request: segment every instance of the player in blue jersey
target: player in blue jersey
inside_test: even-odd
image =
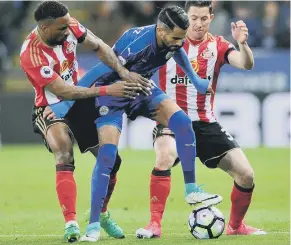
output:
[[[159,88],[154,87],[149,96],[139,94],[134,100],[121,98],[114,98],[110,96],[103,96],[96,99],[96,105],[99,115],[95,122],[97,126],[99,141],[100,146],[96,164],[92,174],[91,191],[91,206],[90,221],[85,234],[80,241],[89,241],[94,242],[98,240],[100,236],[100,214],[103,202],[106,195],[110,173],[113,168],[117,152],[117,146],[122,128],[122,119],[123,113],[126,113],[130,119],[134,120],[138,116],[143,116],[151,118],[168,127],[175,133],[178,153],[181,163],[183,171],[185,184],[185,201],[190,204],[203,203],[207,205],[212,205],[221,202],[222,198],[218,195],[210,194],[202,191],[196,183],[195,178],[195,165],[196,147],[195,136],[192,128],[191,121],[185,113],[165,94]],[[164,9],[159,13],[157,25],[153,25],[149,26],[131,29],[125,33],[121,37],[114,46],[114,51],[127,69],[142,74],[145,78],[149,78],[173,56],[175,60],[181,67],[200,93],[212,92],[208,80],[200,78],[195,74],[184,50],[181,48],[184,42],[189,24],[188,16],[182,8],[176,6],[172,6]],[[102,63],[100,63],[86,74],[80,82],[79,86],[89,86],[94,81],[96,81],[96,86],[102,86],[114,83],[120,80],[119,75]],[[68,102],[62,105],[70,107],[72,103]],[[106,88],[101,92],[106,95]],[[58,115],[59,110],[53,107]],[[60,110],[64,111],[61,105]]]

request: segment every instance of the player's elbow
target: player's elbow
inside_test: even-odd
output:
[[[252,59],[252,61],[245,63],[243,67],[245,70],[252,70],[254,67],[254,62]]]
[[[250,62],[252,63],[247,64],[245,67],[246,70],[252,70],[254,67],[254,62]]]

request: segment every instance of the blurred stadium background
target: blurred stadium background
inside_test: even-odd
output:
[[[231,36],[230,27],[230,22],[241,19],[245,21],[249,29],[250,34],[248,43],[253,49],[255,56],[255,68],[251,71],[241,71],[225,66],[220,76],[216,104],[217,117],[229,132],[235,136],[243,147],[256,147],[260,146],[281,147],[289,146],[290,132],[289,128],[290,120],[289,95],[290,83],[290,2],[266,1],[214,1],[215,18],[211,25],[211,32],[218,35],[224,35],[226,39],[235,43]],[[32,133],[30,114],[33,101],[34,91],[19,66],[19,55],[21,45],[27,34],[36,26],[32,14],[37,2],[25,1],[0,1],[0,8],[0,109],[0,140],[1,144],[41,143],[40,138]],[[109,44],[112,45],[125,30],[133,26],[140,26],[154,23],[160,8],[168,4],[177,4],[183,6],[183,1],[172,2],[154,1],[121,1],[117,2],[107,1],[94,2],[68,1],[66,3],[70,9],[71,14],[87,27]],[[151,149],[151,131],[154,123],[140,117],[135,123],[127,122],[119,147],[129,146],[133,148]],[[96,56],[88,50],[79,47],[78,56],[80,64],[80,72],[84,73],[96,63]],[[144,133],[142,137],[138,132],[142,129]]]
[[[223,237],[207,244],[227,244],[242,245],[248,243],[257,245],[290,244],[290,189],[289,185],[290,169],[290,2],[266,1],[250,1],[246,2],[234,1],[214,2],[215,18],[211,26],[211,32],[218,35],[224,35],[226,39],[235,43],[231,36],[230,22],[241,19],[245,21],[250,33],[248,44],[252,47],[255,57],[255,68],[251,71],[241,71],[224,66],[220,76],[215,110],[217,118],[238,141],[246,149],[246,153],[255,170],[256,182],[256,190],[251,207],[246,218],[250,225],[265,229],[270,235],[263,237]],[[41,143],[41,138],[32,132],[31,119],[34,91],[19,66],[19,56],[21,44],[27,35],[36,26],[32,14],[37,2],[21,1],[0,2],[0,149],[0,205],[0,244],[62,244],[63,220],[56,197],[55,186],[54,160]],[[152,150],[152,129],[155,123],[140,117],[133,123],[125,120],[125,125],[120,144],[123,162],[115,192],[110,207],[113,216],[124,229],[129,238],[122,241],[109,239],[106,244],[137,244],[134,234],[136,228],[144,226],[148,221],[148,183],[154,160],[154,154]],[[66,2],[72,15],[111,46],[122,32],[130,27],[155,23],[157,14],[164,5],[177,4],[183,6],[184,2],[137,1],[125,2],[85,2]],[[166,212],[163,229],[165,236],[159,241],[138,241],[142,244],[193,244],[193,240],[187,229],[187,220],[191,207],[185,206],[183,199],[183,182],[180,168],[176,167],[173,171],[173,185]],[[77,170],[75,174],[78,186],[78,218],[82,231],[86,228],[83,213],[89,208],[90,178],[95,161],[89,153],[81,156],[76,148]],[[206,185],[207,190],[221,194],[225,200],[219,207],[228,219],[230,204],[229,195],[233,182],[220,171],[210,171],[197,163],[197,172],[198,182]],[[97,59],[93,53],[80,47],[77,54],[82,74],[95,65]]]

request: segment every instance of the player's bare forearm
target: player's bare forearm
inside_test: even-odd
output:
[[[241,20],[240,20],[235,23],[233,21],[231,24],[231,29],[233,38],[236,40],[239,46],[240,51],[235,51],[231,52],[228,56],[229,63],[233,66],[237,68],[242,69],[250,70],[252,69],[254,65],[254,61],[253,54],[250,48],[247,43],[248,35],[249,37],[248,29],[245,23]]]
[[[94,87],[90,88],[74,86],[65,84],[62,79],[59,76],[58,78],[49,84],[45,87],[47,89],[52,93],[57,96],[60,97],[65,100],[73,100],[82,99],[99,96],[99,89],[98,87]]]
[[[110,67],[114,70],[119,73],[120,77],[123,77],[123,74],[128,72],[128,70],[123,66],[110,46],[109,46],[96,36],[89,30],[87,30],[87,35],[85,39],[84,44],[96,52],[101,61]]]
[[[99,96],[100,92],[98,87],[87,88],[83,87],[73,86],[69,85],[67,86],[71,88],[64,91],[63,91],[62,95],[60,95],[61,98],[65,100],[73,100],[84,99],[88,98],[95,97]]]
[[[251,70],[254,66],[254,59],[252,51],[246,42],[242,44],[239,43],[239,47],[240,51],[241,61],[244,69]]]

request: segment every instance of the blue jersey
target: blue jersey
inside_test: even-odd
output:
[[[205,93],[209,83],[201,80],[194,71],[183,48],[181,48],[176,51],[172,51],[168,48],[162,49],[157,45],[156,34],[156,24],[142,27],[133,28],[125,32],[113,46],[114,51],[123,65],[130,71],[135,72],[149,79],[157,70],[167,63],[168,60],[173,56],[177,64],[181,66],[181,67],[190,79],[200,93]],[[120,78],[119,74],[102,62],[100,62],[84,75],[82,79],[78,82],[78,86],[91,87],[95,82],[95,86],[101,86],[111,84],[121,79]],[[58,118],[65,116],[74,103],[74,101],[63,101],[50,107],[52,108]]]
[[[156,36],[156,24],[148,26],[133,28],[124,33],[115,44],[113,47],[114,51],[123,65],[130,71],[135,72],[141,75],[146,78],[151,78],[154,73],[160,68],[173,56],[174,52],[168,49],[161,50],[157,45]],[[96,82],[96,85],[99,86],[112,83],[119,79],[120,79],[118,73],[112,70],[103,63],[98,63],[98,69],[104,70],[106,66],[112,72],[107,72],[106,74],[99,76]]]

